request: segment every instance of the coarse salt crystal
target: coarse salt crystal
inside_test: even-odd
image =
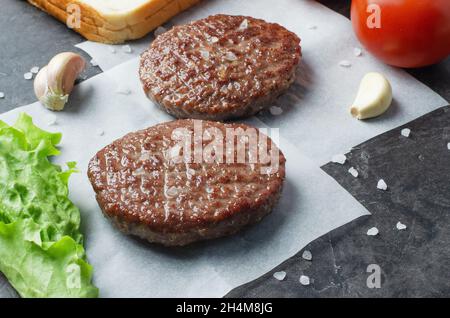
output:
[[[374,227],[370,228],[367,232],[367,235],[370,236],[374,236],[378,235],[379,231],[376,227]]]
[[[156,37],[166,32],[167,30],[167,29],[161,26],[159,26],[154,32],[155,37]]]
[[[362,50],[359,48],[354,48],[353,52],[356,57],[358,57],[362,55]]]
[[[344,67],[350,67],[352,65],[350,61],[346,60],[343,60],[339,62],[339,66]]]
[[[399,221],[398,223],[397,221],[396,228],[399,230],[404,230],[408,227],[407,226]]]
[[[170,52],[170,48],[169,47],[165,47],[162,51],[162,53],[166,55]]]
[[[174,186],[170,187],[168,190],[167,188],[166,194],[169,196],[173,197],[177,195],[178,193],[178,188]]]
[[[31,80],[33,76],[33,73],[29,72],[28,72],[24,74],[24,79],[29,80]]]
[[[144,168],[142,167],[140,167],[136,169],[132,172],[132,175],[137,176],[141,176],[146,174],[146,172]]]
[[[115,47],[111,46],[108,46],[109,51],[114,54],[116,53],[116,51]]]
[[[308,250],[304,250],[304,252],[302,254],[302,258],[306,260],[311,261],[312,259],[312,253]]]
[[[401,135],[405,137],[409,137],[410,136],[411,130],[409,128],[405,128],[401,130]]]
[[[281,107],[275,106],[271,106],[270,109],[270,113],[275,116],[279,115],[283,113],[283,109]]]
[[[230,61],[236,61],[237,59],[236,55],[232,52],[227,52],[225,58]]]
[[[303,286],[311,285],[310,284],[310,279],[309,277],[305,275],[301,275],[299,281]]]
[[[201,50],[200,52],[203,59],[209,59],[210,54],[209,51],[205,50]]]
[[[45,120],[48,126],[51,126],[56,124],[57,122],[57,117],[53,114],[49,114],[45,116]]]
[[[117,94],[125,95],[129,95],[131,94],[131,90],[127,87],[118,87],[116,91]]]
[[[0,99],[3,99],[5,96],[4,92],[0,92]]]
[[[387,190],[387,186],[386,182],[382,179],[380,179],[377,184],[377,189],[379,189],[385,191]]]
[[[353,177],[357,178],[359,174],[357,170],[353,167],[351,167],[348,171]]]
[[[38,73],[40,68],[37,66],[33,66],[30,70],[31,73],[36,74]]]
[[[123,45],[122,47],[122,51],[126,53],[132,53],[133,50],[130,45]]]
[[[219,40],[220,39],[214,36],[210,38],[210,42],[213,43],[217,43]]]
[[[246,19],[244,19],[240,25],[239,28],[239,30],[244,30],[248,28],[248,20]]]
[[[155,94],[155,95],[160,93],[161,92],[161,88],[157,86],[156,86],[151,89],[153,94]]]
[[[345,155],[343,154],[337,154],[339,155],[334,155],[331,160],[334,163],[338,163],[343,165],[346,161],[347,159]]]
[[[95,59],[91,59],[90,62],[91,65],[95,67],[96,66],[98,66],[98,64],[96,60]]]
[[[286,276],[286,272],[284,271],[278,271],[280,272],[275,272],[273,275],[273,277],[279,281],[280,281],[284,280]]]

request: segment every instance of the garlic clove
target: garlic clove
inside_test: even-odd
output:
[[[48,67],[46,66],[40,70],[37,75],[34,82],[34,90],[35,94],[41,103],[47,108],[54,111],[61,111],[64,107],[67,102],[68,98],[68,94],[64,95],[60,94],[49,89],[48,84]]]
[[[73,88],[76,79],[80,73],[84,70],[85,66],[85,62],[83,58],[79,55],[71,52],[64,52],[57,55],[51,59],[48,65],[47,76],[47,81],[49,89],[58,94],[63,95],[70,94]]]
[[[77,54],[69,52],[65,52],[57,55],[51,59],[48,65],[40,70],[35,79],[34,86],[35,94],[42,104],[49,109],[58,111],[62,110],[67,102],[69,95],[73,89],[75,81],[78,76],[84,69],[86,64],[83,58]]]
[[[365,119],[378,116],[384,113],[389,107],[392,101],[392,89],[389,82],[381,73],[371,72],[365,75],[361,81],[356,98],[350,109],[351,114],[358,119]]]
[[[46,94],[47,90],[47,65],[40,70],[39,71],[36,76],[34,82],[34,91],[36,96],[40,101],[40,98]]]

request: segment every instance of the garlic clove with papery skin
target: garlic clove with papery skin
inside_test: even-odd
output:
[[[34,81],[34,90],[36,97],[40,100],[42,96],[46,95],[47,89],[47,66],[41,68],[39,72],[37,74]]]
[[[68,100],[68,94],[63,95],[59,93],[53,91],[49,89],[47,82],[47,66],[46,66],[40,70],[35,79],[34,84],[34,88],[35,94],[38,98],[41,103],[47,108],[54,111],[61,111],[64,107]]]
[[[65,52],[59,54],[52,58],[47,66],[47,82],[48,86],[52,91],[61,95],[65,95],[70,94],[73,88],[75,80],[78,76],[84,69],[86,64],[84,60],[80,55],[70,52]]]
[[[34,90],[37,97],[42,104],[49,109],[57,111],[61,111],[67,102],[69,95],[73,89],[75,81],[78,76],[84,69],[86,64],[84,60],[80,55],[70,52],[65,52],[57,55],[51,59],[47,66],[41,69],[37,75],[34,82]]]
[[[390,107],[392,100],[392,89],[390,84],[386,77],[379,73],[371,72],[365,75],[361,81],[356,98],[350,109],[351,114],[358,119],[364,119],[376,117],[382,114]]]

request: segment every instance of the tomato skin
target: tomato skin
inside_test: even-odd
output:
[[[390,65],[407,68],[431,65],[443,59],[450,54],[450,0],[352,0],[351,11],[351,17],[353,28],[358,38],[365,48],[379,59]],[[373,14],[373,10],[367,8],[371,4],[380,6],[380,28],[374,27],[370,28],[367,23],[369,17]]]

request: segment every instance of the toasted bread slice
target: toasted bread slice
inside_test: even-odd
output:
[[[80,28],[72,28],[88,39],[94,41],[106,43],[121,43],[127,40],[137,39],[142,37],[162,24],[177,14],[200,1],[201,0],[129,0],[125,1],[121,0],[28,0],[28,2],[55,17],[66,24],[71,13],[67,8],[71,5],[78,5],[80,16]]]

